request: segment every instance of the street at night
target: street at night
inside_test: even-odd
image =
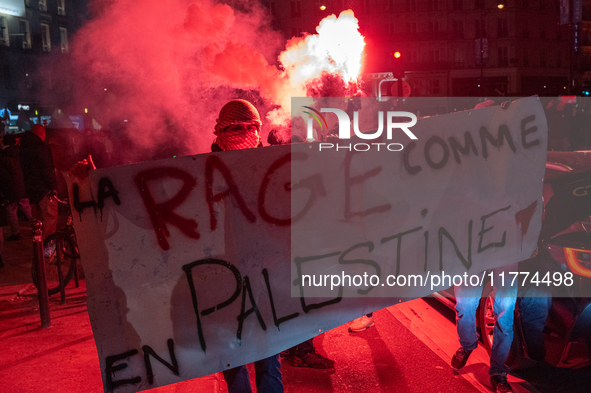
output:
[[[92,393],[181,392],[276,393],[406,392],[583,393],[591,390],[591,0],[0,0],[0,392],[53,392]]]
[[[448,365],[458,343],[452,312],[433,299],[426,300],[418,299],[375,312],[375,326],[361,333],[349,333],[346,324],[315,338],[316,348],[336,362],[334,369],[324,370],[294,367],[286,359],[282,362],[285,390],[289,392],[363,392],[367,391],[388,392],[490,392],[487,379],[488,357],[484,348],[480,346],[463,371],[457,373]],[[85,280],[78,289],[71,283],[66,290],[67,302],[61,306],[58,296],[53,296],[50,304],[52,321],[49,329],[41,329],[36,291],[30,282],[30,241],[10,243],[8,248],[15,257],[7,257],[10,267],[5,268],[12,278],[3,275],[0,281],[2,288],[1,296],[0,348],[4,354],[0,363],[0,378],[3,382],[3,390],[9,392],[46,392],[59,391],[95,393],[103,391],[99,367],[86,307]],[[518,372],[511,380],[515,392],[585,392],[590,380],[587,370],[572,370],[536,365]],[[163,393],[182,392],[228,392],[222,374],[215,374],[150,391]],[[25,226],[23,233],[29,235]]]

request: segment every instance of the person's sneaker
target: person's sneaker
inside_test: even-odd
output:
[[[9,241],[17,241],[22,239],[22,237],[20,233],[18,234],[14,234],[9,236],[6,240]]]
[[[282,360],[283,359],[291,358],[293,354],[292,352],[293,352],[291,348],[286,350],[280,352],[280,356]]]
[[[374,325],[373,317],[369,317],[366,315],[363,316],[354,320],[351,324],[348,329],[351,332],[361,332]]]
[[[325,357],[321,355],[315,351],[302,354],[294,354],[292,364],[296,367],[306,367],[318,369],[326,369],[334,367],[334,361]]]
[[[501,374],[493,375],[490,378],[490,379],[494,393],[502,393],[513,392],[512,388],[511,387],[507,381],[507,377],[505,373]]]
[[[464,347],[460,347],[456,352],[452,358],[451,363],[452,368],[456,369],[456,370],[460,369],[465,366],[466,363],[468,359],[472,352],[472,350],[467,351],[462,348]]]

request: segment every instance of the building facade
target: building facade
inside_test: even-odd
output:
[[[538,94],[548,96],[576,93],[578,88],[588,77],[586,71],[591,69],[591,9],[589,0],[578,0],[583,6],[583,21],[579,23],[565,23],[565,11],[560,9],[565,0],[328,0],[300,0],[288,1],[270,0],[265,3],[274,19],[275,26],[288,37],[308,32],[315,33],[315,28],[323,17],[349,9],[354,11],[367,44],[363,72],[367,73],[396,71],[397,63],[393,62],[391,54],[398,50],[402,55],[405,80],[410,84],[413,96],[512,96]],[[570,19],[577,0],[571,0]]]
[[[29,117],[49,112],[69,99],[68,94],[70,88],[69,73],[67,68],[70,49],[70,39],[75,30],[82,24],[86,7],[81,0],[0,0],[0,107],[9,109],[14,116],[23,108]]]

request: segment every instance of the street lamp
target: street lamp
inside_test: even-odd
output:
[[[395,51],[391,53],[392,58],[393,72],[394,77],[397,78],[398,95],[401,99],[403,95],[402,79],[404,78],[405,71],[404,68],[404,59],[400,51]]]

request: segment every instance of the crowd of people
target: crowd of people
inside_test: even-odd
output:
[[[21,135],[5,134],[2,139],[2,149],[0,153],[0,194],[3,210],[0,214],[4,218],[11,230],[11,234],[6,241],[17,241],[22,239],[18,218],[18,213],[20,209],[26,219],[31,220],[34,216],[40,220],[44,237],[56,231],[58,218],[57,199],[57,178],[51,150],[45,142],[46,130],[42,125],[35,124],[32,128]],[[0,256],[2,251],[3,231],[0,226]],[[49,248],[45,250],[46,254],[53,252]]]
[[[548,126],[548,150],[559,151],[569,151],[586,150],[591,149],[591,100],[582,100],[577,104],[570,104],[556,99],[551,101],[546,105],[545,110]]]

